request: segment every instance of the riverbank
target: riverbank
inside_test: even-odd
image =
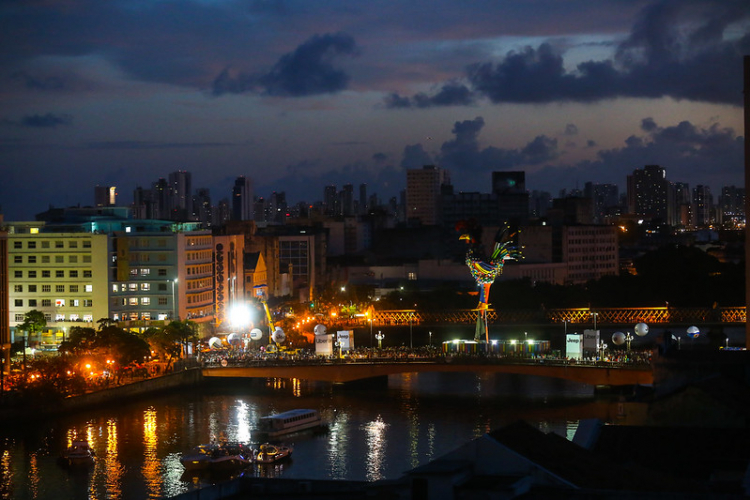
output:
[[[140,380],[63,399],[52,403],[46,402],[22,407],[6,408],[0,409],[0,422],[7,422],[32,421],[113,403],[132,400],[176,389],[181,389],[200,386],[202,379],[202,370],[197,367]]]

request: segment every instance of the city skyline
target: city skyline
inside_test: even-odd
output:
[[[513,5],[448,1],[414,2],[394,8],[393,2],[343,2],[275,1],[243,3],[232,0],[126,3],[85,1],[7,4],[0,7],[3,111],[0,115],[0,205],[7,221],[29,219],[46,208],[93,204],[93,185],[114,185],[127,205],[134,189],[180,169],[193,172],[193,186],[209,188],[214,202],[229,195],[237,176],[251,178],[256,196],[284,190],[289,202],[321,200],[324,185],[365,184],[384,201],[405,188],[405,169],[432,163],[449,170],[456,190],[486,192],[492,171],[525,170],[528,189],[552,192],[581,188],[586,181],[617,184],[622,192],[627,174],[650,163],[663,166],[670,181],[709,185],[715,197],[725,185],[744,186],[742,111],[742,56],[750,53],[750,4],[740,0],[557,2],[551,0]]]

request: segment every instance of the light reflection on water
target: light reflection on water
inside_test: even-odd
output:
[[[524,418],[542,430],[571,438],[581,418],[591,418],[590,411],[599,411],[590,386],[527,376],[445,373],[390,376],[388,386],[381,385],[346,388],[297,380],[246,381],[123,404],[1,432],[2,454],[0,458],[0,493],[3,498],[44,500],[62,498],[78,498],[122,500],[171,497],[221,479],[186,475],[178,459],[194,446],[223,436],[232,441],[259,445],[256,423],[264,415],[294,408],[318,408],[329,426],[325,434],[302,433],[289,437],[288,442],[294,446],[293,461],[252,469],[246,474],[261,477],[368,480],[393,479],[487,432]],[[76,438],[86,439],[97,452],[98,459],[93,468],[75,471],[62,468],[56,461],[63,448]],[[585,415],[578,408],[587,407]]]

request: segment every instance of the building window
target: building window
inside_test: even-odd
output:
[[[23,278],[23,272],[19,270],[15,270],[17,271],[14,271],[14,277],[17,278]]]
[[[146,291],[150,290],[150,284],[148,283],[142,283],[140,286],[140,288],[142,291]]]
[[[69,258],[69,263],[77,263],[78,261],[78,256],[76,255],[70,255]]]
[[[35,255],[32,255],[28,256],[28,263],[30,264],[34,264],[37,262],[37,258]]]
[[[71,306],[76,307],[80,306],[79,305],[79,300],[77,299],[71,299],[70,304],[71,302]]]
[[[92,292],[93,290],[93,285],[89,284],[85,284],[87,285],[84,285],[84,291],[87,292]]]
[[[148,268],[141,268],[140,271],[140,275],[142,276],[146,276],[150,275],[150,269]]]
[[[87,315],[83,315],[83,321],[88,322],[93,322],[93,315],[89,314],[85,314]]]
[[[133,306],[137,306],[138,304],[138,298],[134,297],[130,297],[132,298],[129,298],[129,305]]]
[[[48,255],[43,255],[41,258],[41,262],[44,263],[50,263],[50,256]]]
[[[15,307],[23,307],[23,300],[21,299],[15,299],[14,303]]]
[[[42,307],[51,307],[51,299],[42,299]]]
[[[76,270],[70,270],[69,273],[69,277],[72,278],[77,278],[78,276],[78,271]]]
[[[56,255],[55,258],[55,262],[58,263],[64,263],[64,256],[60,255]]]
[[[64,248],[64,242],[62,241],[55,241],[55,248]]]
[[[50,248],[50,242],[48,241],[42,241],[41,244],[41,248],[46,249]]]
[[[167,275],[167,270],[165,269],[158,269],[158,276],[162,277]]]
[[[37,300],[35,299],[30,299],[28,305],[30,307],[37,307]]]
[[[158,305],[167,305],[168,303],[167,298],[165,297],[159,297],[158,300]]]
[[[28,278],[37,278],[37,271],[35,270],[31,270],[33,271],[28,271]]]
[[[15,241],[14,244],[14,249],[22,249],[22,242],[20,241]]]
[[[69,291],[72,293],[78,293],[79,289],[79,286],[77,285],[70,285],[69,287]]]
[[[82,262],[85,263],[91,263],[92,261],[91,255],[85,255],[83,256],[82,257]]]
[[[158,291],[167,291],[167,284],[165,283],[159,283],[158,286]]]
[[[128,285],[128,289],[131,291],[137,291],[138,287],[138,284],[136,283],[129,283]]]
[[[83,306],[86,307],[92,307],[92,303],[93,303],[92,299],[84,299],[83,302]]]
[[[23,292],[23,285],[19,284],[15,284],[17,285],[14,285],[14,292],[19,293]]]
[[[150,305],[150,298],[148,297],[145,297],[141,298],[141,305]]]
[[[69,241],[69,248],[78,248],[78,242],[76,241]]]
[[[27,246],[28,249],[35,249],[36,247],[36,242],[34,241],[28,241]]]
[[[85,248],[91,248],[91,241],[89,240],[84,240],[82,243],[82,247]]]
[[[23,258],[21,255],[17,255],[15,256],[14,257],[14,263],[19,264],[23,263]]]
[[[51,271],[49,270],[42,270],[42,277],[45,278],[50,278],[51,276]]]
[[[37,291],[37,285],[29,285],[28,290],[31,293],[36,293]]]
[[[51,285],[47,284],[43,285],[42,286],[42,292],[48,293],[51,292]]]
[[[91,278],[92,276],[92,271],[90,270],[84,270],[83,273],[83,277],[86,278]]]
[[[24,314],[17,314],[19,313],[15,314],[15,321],[19,323],[21,323],[25,321],[25,317]]]
[[[64,271],[62,270],[56,270],[55,272],[56,278],[64,278]]]
[[[63,285],[56,285],[55,287],[56,293],[61,293],[65,291],[65,286]]]

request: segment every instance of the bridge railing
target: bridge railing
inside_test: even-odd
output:
[[[516,324],[552,324],[566,322],[572,324],[581,324],[592,323],[595,313],[597,325],[623,325],[643,322],[649,324],[676,324],[709,323],[741,324],[747,322],[746,307],[687,308],[661,307],[627,308],[582,308],[562,309],[516,310],[490,309],[486,315],[489,323]],[[476,322],[478,312],[474,310],[455,310],[433,311],[405,310],[375,310],[373,318],[373,325],[386,326],[429,324],[464,324]],[[367,318],[361,322],[367,324]]]

